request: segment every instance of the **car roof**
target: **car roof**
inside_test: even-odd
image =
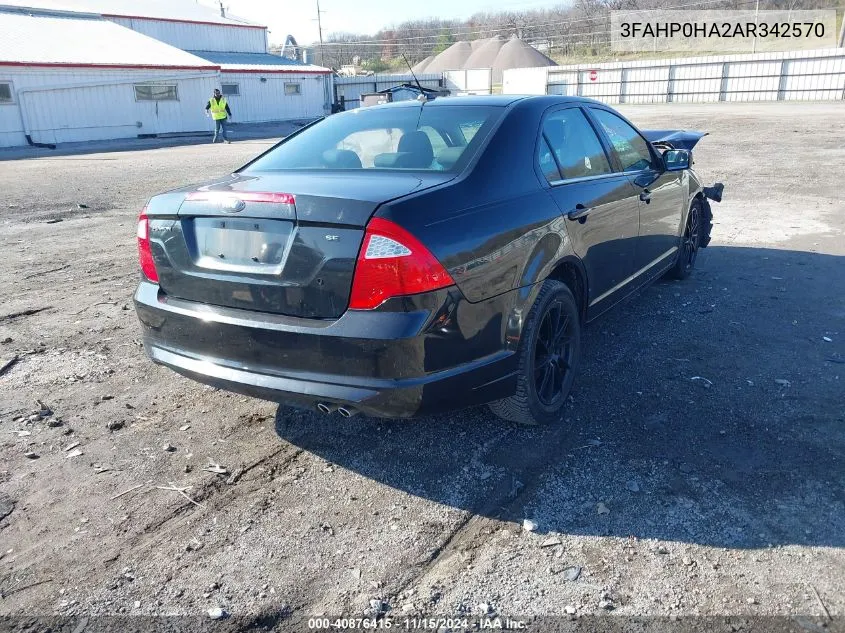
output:
[[[571,96],[547,95],[466,95],[441,97],[423,102],[416,100],[407,100],[374,106],[366,107],[367,111],[385,108],[410,107],[420,107],[423,103],[427,107],[463,105],[470,106],[489,106],[506,107],[518,102],[545,102],[549,105],[572,103],[580,103],[599,104],[600,102],[588,98]]]

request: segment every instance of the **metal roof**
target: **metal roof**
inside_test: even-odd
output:
[[[0,66],[25,65],[139,68],[201,69],[216,70],[217,65],[174,47],[98,17],[68,16],[37,14],[28,14],[18,9],[0,9]]]
[[[191,22],[237,26],[249,26],[259,28],[267,28],[232,15],[220,16],[220,10],[206,5],[200,4],[194,0],[0,0],[0,5],[82,13],[90,13],[113,17],[129,17],[170,21]]]
[[[220,66],[223,72],[308,73],[325,74],[332,73],[330,69],[308,64],[277,55],[266,53],[243,53],[200,51],[189,51],[193,54]]]

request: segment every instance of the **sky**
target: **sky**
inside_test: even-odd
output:
[[[446,19],[462,19],[480,11],[516,10],[547,7],[561,4],[562,0],[451,0],[426,0],[419,2],[408,0],[320,0],[323,34],[342,31],[355,33],[372,34],[381,28],[412,19],[435,17]],[[299,44],[307,44],[318,40],[316,0],[222,0],[232,14],[268,26],[270,44],[282,44],[288,34],[292,34]],[[203,4],[217,4],[212,0],[203,0]]]

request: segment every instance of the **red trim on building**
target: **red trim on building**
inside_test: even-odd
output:
[[[333,71],[329,70],[323,70],[305,69],[299,70],[289,69],[267,70],[248,68],[239,69],[221,68],[221,73],[239,73],[262,74],[332,74]]]
[[[267,26],[233,23],[227,23],[207,21],[182,19],[153,17],[147,16],[128,15],[101,13],[104,18],[118,18],[135,19],[176,23],[184,23],[204,25],[225,26],[243,28],[262,29],[266,30]]]
[[[44,63],[32,62],[0,61],[0,66],[29,67],[52,68],[86,68],[109,69],[150,69],[173,70],[202,70],[217,71],[221,70],[219,66],[194,66],[178,65],[174,66],[160,65],[128,64],[107,64],[85,63]]]

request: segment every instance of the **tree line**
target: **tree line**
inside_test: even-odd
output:
[[[407,21],[381,29],[371,34],[334,32],[327,35],[322,46],[317,42],[311,44],[315,63],[336,69],[356,62],[364,68],[376,72],[406,68],[403,54],[411,65],[443,51],[457,41],[482,39],[499,35],[507,38],[515,35],[535,46],[554,59],[600,55],[610,49],[610,12],[616,10],[657,9],[746,10],[755,8],[756,0],[576,0],[572,3],[549,8],[518,11],[486,11],[477,13],[465,20],[433,18]],[[760,10],[830,8],[827,0],[760,0]]]

